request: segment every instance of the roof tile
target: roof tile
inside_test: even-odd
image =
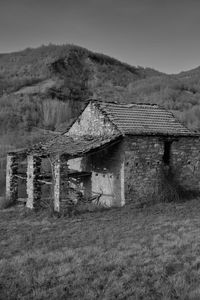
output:
[[[193,133],[183,125],[175,118],[171,112],[162,108],[157,105],[147,104],[129,104],[125,105],[109,103],[105,103],[101,102],[103,103],[98,103],[99,107],[110,119],[117,127],[121,133],[126,134],[151,134],[174,135],[192,135]]]

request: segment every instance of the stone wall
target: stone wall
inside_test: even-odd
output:
[[[179,186],[183,192],[191,191],[198,192],[200,191],[200,140],[197,138],[191,138],[187,137],[185,138],[180,138],[176,140],[172,143],[171,152],[171,162],[174,178]]]
[[[79,135],[90,135],[94,136],[111,135],[117,133],[118,133],[118,131],[114,125],[107,118],[101,111],[97,109],[97,108],[93,103],[89,103],[85,110],[84,111],[79,117],[66,134]]]
[[[128,136],[125,140],[125,168],[124,166],[125,174],[125,198],[126,203],[140,201],[140,198],[142,198],[152,191],[152,189],[159,189],[162,164],[163,148],[164,148],[163,143],[158,137],[142,137]]]
[[[60,211],[60,207],[61,193],[62,192],[61,189],[62,185],[61,184],[61,161],[59,156],[57,156],[54,163],[53,168],[54,175],[53,173],[54,182],[53,180],[54,186],[54,210],[58,212]]]
[[[85,196],[89,197],[103,193],[100,199],[102,203],[106,204],[106,206],[120,206],[124,204],[124,166],[122,157],[123,155],[122,144],[117,146],[110,147],[93,155],[87,155],[83,158],[69,161],[69,166],[71,169],[75,169],[79,171],[84,171],[91,172],[91,177],[88,177],[82,180],[82,186]],[[94,103],[89,103],[85,110],[71,127],[67,134],[72,135],[80,135],[107,136],[119,133],[119,132],[115,125],[107,118],[105,114],[101,112]]]
[[[184,137],[176,138],[171,138],[171,141],[166,139],[163,137],[140,137],[128,136],[125,140],[125,195],[126,203],[129,202],[152,201],[152,196],[157,194],[159,199],[160,194],[166,191],[167,185],[171,185],[170,189],[174,189],[174,191],[181,192],[182,196],[187,196],[185,192],[200,192],[200,139]],[[165,142],[169,141],[171,144],[170,151],[169,164],[166,164],[163,159],[165,151]]]
[[[28,155],[27,160],[27,193],[28,197],[26,205],[27,207],[33,209],[31,208],[37,209],[40,207],[41,191],[41,185],[39,181],[38,180],[40,175],[41,165],[41,158],[37,156],[32,155]]]
[[[54,191],[54,210],[58,212],[65,213],[65,211],[67,211],[69,204],[70,200],[71,201],[69,193],[70,193],[69,189],[68,166],[68,161],[62,156],[56,155],[53,166],[53,170],[54,174],[53,173],[54,183],[54,187],[53,185]]]
[[[83,183],[83,188],[87,196],[92,196],[97,195],[103,193],[99,201],[107,206],[120,206],[124,205],[124,164],[123,145],[123,141],[107,148],[94,154],[87,155],[80,159],[69,160],[69,167],[73,169],[77,167],[79,171],[84,171],[91,172],[91,177],[86,179]]]
[[[16,201],[18,196],[18,180],[16,176],[18,172],[18,156],[14,155],[7,155],[7,159],[6,178],[6,198],[9,203],[12,203]]]
[[[145,201],[152,201],[156,194],[158,198],[153,200],[159,200],[160,194],[167,200],[168,194],[168,188],[173,188],[171,192],[190,191],[200,191],[200,143],[199,139],[185,137],[167,139],[163,137],[145,136],[126,136],[123,142],[116,146],[111,147],[106,150],[97,153],[93,155],[88,155],[84,158],[81,158],[69,161],[69,167],[81,171],[92,171],[91,183],[86,182],[85,187],[87,191],[90,189],[94,192],[101,192],[102,188],[105,195],[110,195],[113,188],[113,197],[106,196],[102,197],[102,201],[106,203],[110,206],[115,205],[121,205],[132,202],[138,203]],[[164,161],[165,145],[166,141],[171,143],[169,165]]]

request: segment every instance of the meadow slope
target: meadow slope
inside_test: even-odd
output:
[[[37,214],[28,212],[23,208],[11,208],[0,212],[0,299],[88,299],[149,299],[156,300],[165,299],[196,300],[200,298],[200,198],[183,203],[160,204],[143,209],[127,207],[120,209],[114,209],[96,212],[87,212],[71,218],[59,219],[49,217],[43,211]]]

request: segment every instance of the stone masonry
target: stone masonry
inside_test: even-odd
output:
[[[17,175],[18,167],[18,157],[15,155],[7,155],[7,159],[6,178],[6,198],[9,203],[12,203],[16,201],[18,196],[18,180],[16,176],[14,175]]]
[[[53,184],[54,204],[54,211],[64,213],[66,209],[67,211],[67,205],[69,201],[69,193],[68,186],[69,188],[68,171],[68,166],[67,159],[65,160],[63,156],[57,155],[56,156],[53,165]]]
[[[60,211],[60,207],[61,191],[61,161],[59,156],[57,156],[54,163],[53,168],[53,172],[54,172],[53,176],[54,180],[54,210],[58,212]]]
[[[107,120],[106,116],[100,111],[99,111],[93,103],[90,103],[86,108],[82,114],[78,119],[72,126],[68,132],[65,134],[74,135],[91,135],[98,136],[107,135],[111,135],[119,132],[114,124]]]
[[[137,137],[131,136],[125,138],[125,198],[126,203],[134,201],[137,201],[149,192],[150,193],[151,189],[155,189],[159,187],[161,176],[161,171],[163,160],[163,155],[164,143],[157,137]]]
[[[126,203],[130,202],[139,201],[146,195],[150,202],[152,198],[147,195],[161,191],[166,182],[164,181],[168,178],[177,190],[182,192],[183,196],[188,192],[191,193],[195,192],[200,194],[200,142],[199,138],[181,137],[176,137],[168,139],[161,137],[155,137],[151,136],[147,137],[139,136],[129,136],[125,138],[125,195]],[[166,142],[170,143],[169,161],[167,163],[164,161],[165,147]]]
[[[29,209],[30,208],[38,209],[40,205],[41,191],[41,185],[39,181],[38,180],[40,174],[41,164],[41,159],[39,156],[29,155],[28,154],[27,161],[27,193],[28,197],[26,205]]]
[[[174,178],[181,189],[186,192],[190,191],[199,192],[200,190],[200,142],[199,138],[195,138],[197,139],[186,137],[188,138],[183,138],[177,139],[172,143],[171,150],[171,165],[173,170]]]

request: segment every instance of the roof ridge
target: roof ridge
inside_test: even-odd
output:
[[[120,103],[106,102],[100,102],[99,104],[103,106],[114,106],[119,107],[130,108],[134,106],[146,106],[155,108],[155,107],[159,108],[163,108],[157,104],[147,103],[130,103],[124,104]]]
[[[120,106],[124,107],[139,106],[147,106],[160,107],[158,104],[154,103],[132,103],[134,102],[125,104],[119,103],[114,104],[116,103],[114,103],[106,102],[102,104],[106,106],[107,105]]]
[[[143,105],[141,106],[146,106],[161,107],[163,107],[156,103],[149,103],[139,102],[123,103],[119,103],[115,101],[107,101],[109,102],[104,101],[101,99],[88,99],[87,102],[97,103],[104,106],[109,105],[120,106],[127,107],[131,107],[133,105],[138,106]]]

